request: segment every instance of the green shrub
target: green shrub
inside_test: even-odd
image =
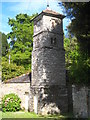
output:
[[[2,108],[3,112],[7,112],[5,111],[12,112],[19,111],[21,109],[20,105],[21,101],[19,97],[16,95],[12,93],[10,94],[8,94],[3,97],[2,102]]]
[[[25,74],[25,72],[26,72],[24,67],[22,66],[18,66],[14,63],[15,64],[12,63],[8,64],[8,61],[2,61],[2,81],[4,81],[8,79],[15,78],[17,76],[22,75],[20,74]]]

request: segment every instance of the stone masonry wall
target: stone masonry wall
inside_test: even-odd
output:
[[[33,111],[32,106],[33,103],[33,108],[36,106],[38,110],[33,110],[35,111],[41,114],[53,114],[64,113],[68,111],[68,107],[67,90],[66,84],[65,59],[65,52],[63,46],[63,31],[62,27],[63,27],[62,23],[62,19],[56,17],[52,17],[50,13],[50,16],[44,15],[40,17],[41,16],[36,17],[34,23],[34,29],[33,42],[32,61],[32,77],[31,88],[32,100],[30,103],[30,111]],[[38,105],[35,104],[35,102],[36,100]],[[35,101],[34,99],[35,97]]]
[[[30,96],[30,102],[29,100],[30,104],[30,109],[28,110],[36,112],[34,110],[34,106],[33,106],[35,101],[34,100],[34,96],[37,96],[38,100],[38,104],[37,107],[38,105],[37,113],[44,115],[51,114],[67,113],[68,109],[68,106],[67,101],[68,103],[67,94],[67,88],[65,87],[61,87],[58,85],[53,85],[49,86],[41,86],[43,87],[39,86],[39,87],[34,86],[31,88],[31,92],[32,92]]]
[[[24,108],[28,110],[28,102],[30,91],[30,81],[31,77],[30,79],[30,74],[26,73],[28,74],[24,74],[15,78],[10,79],[4,82],[0,82],[0,101],[1,103],[1,99],[2,99],[4,95],[11,93],[15,93],[17,95],[21,98],[21,108]]]
[[[33,59],[32,66],[33,64],[32,70],[32,74],[33,76],[32,81],[32,85],[42,86],[43,85],[55,85],[64,86],[66,85],[65,76],[65,65],[63,61],[64,61],[64,52],[63,50],[59,51],[60,50],[53,49],[43,48],[45,49],[35,51],[33,52],[33,56],[32,61]]]
[[[90,112],[90,107],[88,110],[88,104],[90,104],[90,98],[88,99],[87,100],[88,94],[88,88],[87,87],[83,87],[72,85],[72,92],[73,106],[73,112],[75,117],[87,118]]]
[[[2,86],[2,90],[0,96],[2,97],[7,94],[12,93],[14,93],[20,97],[22,102],[21,103],[21,107],[24,108],[25,108],[25,105],[26,101],[25,100],[26,96],[25,92],[28,92],[29,94],[30,90],[30,83],[5,83],[7,84],[3,83]]]
[[[36,46],[32,53],[32,77],[32,86],[34,93],[32,93],[33,97],[32,98],[34,103],[34,96],[38,96],[38,113],[45,115],[45,114],[49,114],[64,113],[68,111],[67,90],[66,86],[65,73],[65,62],[64,64],[65,59],[64,56],[65,52],[63,48],[62,50],[62,45],[60,46],[51,46],[50,41],[50,37],[46,43],[45,40],[42,36],[42,41],[40,45],[41,48],[41,46],[42,43],[42,48],[37,49],[39,48],[37,47]],[[48,35],[49,37],[51,36],[52,38],[52,34],[49,33]],[[40,43],[38,42],[40,41],[36,39],[36,42]],[[44,40],[44,45],[43,42],[43,38]],[[30,109],[32,110],[32,106]],[[47,91],[47,93],[44,92]],[[58,38],[57,41],[58,43]],[[41,92],[44,91],[43,93]],[[32,104],[31,102],[30,104]]]

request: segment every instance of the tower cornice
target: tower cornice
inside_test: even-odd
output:
[[[43,31],[40,31],[33,35],[33,37],[35,37],[40,34],[44,33],[48,33],[46,32],[55,34],[59,35],[63,35],[63,33],[58,33],[50,31],[45,30],[41,30]]]
[[[55,11],[48,9],[43,10],[40,14],[39,14],[31,20],[31,22],[34,21],[36,21],[37,17],[45,15],[54,17],[62,19],[66,18],[65,17],[65,15],[63,15]]]

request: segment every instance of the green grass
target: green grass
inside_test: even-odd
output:
[[[39,118],[44,118],[46,120],[50,119],[51,117],[52,120],[56,120],[57,119],[61,120],[61,118],[67,118],[65,116],[59,115],[54,115],[44,116],[38,115],[34,113],[29,112],[25,112],[19,111],[21,112],[7,112],[3,113],[5,112],[0,112],[1,115],[2,113],[1,117],[2,115],[2,118],[38,118],[38,119],[39,120]]]
[[[35,118],[37,118],[37,120],[69,120],[69,118],[71,118],[71,120],[73,120],[73,115],[72,114],[64,114],[64,115],[47,115],[47,116],[39,115],[32,112],[19,111],[19,112],[2,112],[0,111],[0,118],[3,118],[2,120],[7,120],[7,118],[11,118],[11,120],[17,120],[15,118],[18,118],[18,120],[19,120],[19,118],[32,118],[32,120],[35,120]],[[1,120],[1,119],[0,120]],[[88,120],[89,120],[89,119]]]
[[[38,115],[37,115],[33,113],[25,112],[19,111],[21,112],[4,112],[6,113],[2,112],[2,118],[38,118]]]
[[[35,118],[37,118],[37,120],[69,120],[70,117],[70,120],[75,120],[72,116],[68,116],[68,115],[48,115],[48,116],[41,116],[41,115],[38,115],[34,113],[31,113],[31,112],[23,112],[23,111],[20,111],[20,112],[6,112],[5,113],[0,111],[0,118],[3,118],[2,120],[7,120],[7,118],[33,118],[31,120],[35,120]],[[16,119],[11,119],[11,120],[16,120]],[[90,120],[90,119],[85,119],[85,120]],[[78,119],[75,119],[78,120]],[[5,119],[6,118],[6,119]],[[1,120],[1,119],[0,119]],[[19,119],[18,119],[19,120]]]

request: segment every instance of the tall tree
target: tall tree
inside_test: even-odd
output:
[[[31,56],[33,41],[33,23],[30,22],[32,18],[36,16],[38,14],[35,14],[31,16],[30,16],[26,14],[18,14],[15,19],[9,19],[8,25],[9,24],[11,26],[12,30],[8,35],[8,38],[12,39],[11,40],[10,45],[11,43],[12,48],[11,46],[11,58],[12,62],[16,63],[18,65],[22,65],[27,69],[29,69],[31,65]]]
[[[64,42],[65,54],[66,68],[68,70],[70,70],[70,68],[75,60],[76,63],[78,59],[78,58],[80,55],[79,49],[79,45],[76,38],[74,37],[72,38],[68,37],[70,38],[65,38],[64,36]]]
[[[33,36],[32,37],[33,33],[33,23],[30,22],[30,21],[35,15],[30,16],[26,14],[18,14],[15,18],[14,20],[13,18],[11,19],[9,18],[8,24],[9,24],[12,30],[8,35],[8,38],[12,39],[11,40],[11,44],[12,42],[11,46],[13,43],[14,45],[15,41],[20,41],[24,44],[26,42],[32,42]]]
[[[80,46],[78,42],[77,38],[73,37],[74,38],[68,37],[70,38],[64,38],[64,42],[65,54],[66,65],[66,69],[70,71],[69,72],[68,77],[70,82],[76,84],[74,83],[81,84],[88,84],[88,85],[90,84],[89,80],[90,78],[89,73],[90,75],[90,62],[89,58],[85,59],[85,58],[88,56],[84,54],[84,57],[80,50]]]
[[[82,3],[78,2],[80,3],[76,2],[67,2],[63,3],[64,8],[67,18],[68,16],[71,20],[71,23],[68,27],[68,31],[74,34],[77,38],[81,45],[80,44],[81,48],[81,51],[85,53],[90,56],[90,12],[89,14],[90,8],[90,2],[80,2]]]
[[[77,40],[79,47],[78,52],[76,48],[75,53],[76,54],[74,54],[73,53],[72,49],[70,49],[69,53],[70,59],[72,62],[72,64],[67,65],[71,68],[69,69],[70,71],[70,76],[72,80],[75,80],[75,82],[86,83],[89,85],[90,83],[89,81],[90,77],[89,78],[90,70],[90,17],[89,12],[90,6],[90,2],[86,3],[88,2],[80,2],[82,3],[74,2],[67,2],[63,3],[58,3],[64,6],[64,12],[65,12],[67,17],[71,19],[71,22],[68,27],[68,31],[69,33],[74,35],[77,39]],[[75,56],[73,58],[73,55]],[[77,55],[76,53],[78,53]]]
[[[2,37],[1,36],[2,42],[2,56],[4,56],[8,53],[9,45],[7,41],[7,36],[3,33],[0,32],[0,34]]]

